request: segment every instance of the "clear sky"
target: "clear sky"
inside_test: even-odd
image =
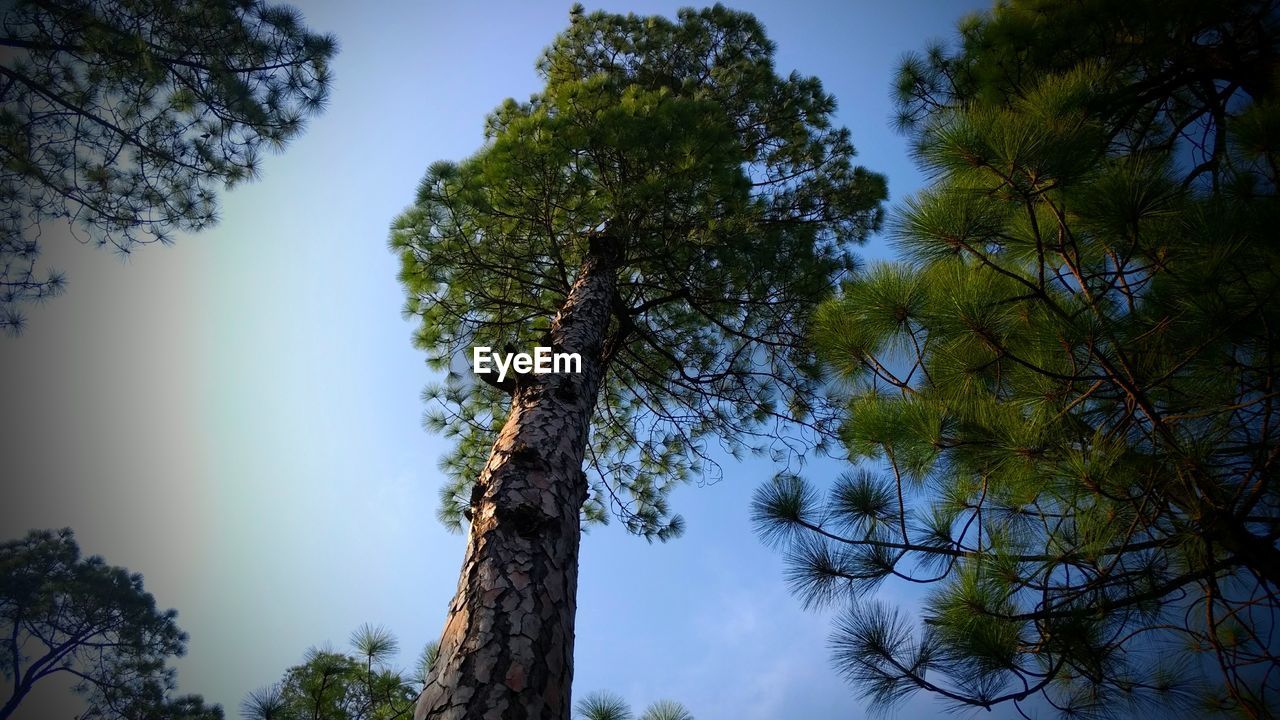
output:
[[[48,255],[71,275],[68,294],[32,312],[25,336],[0,344],[6,387],[0,453],[9,484],[21,486],[0,508],[0,537],[15,537],[31,527],[74,527],[84,550],[145,574],[147,587],[191,635],[188,656],[179,662],[181,688],[223,704],[232,718],[246,692],[274,681],[313,644],[342,644],[363,621],[385,624],[401,638],[406,667],[424,643],[439,636],[462,556],[463,537],[445,532],[434,519],[444,441],[421,430],[420,389],[432,379],[400,313],[403,296],[386,242],[389,221],[412,200],[416,184],[432,160],[465,158],[481,143],[483,116],[508,96],[524,98],[539,88],[533,61],[568,19],[569,2],[349,2],[297,1],[312,29],[334,32],[341,42],[331,106],[284,154],[266,160],[262,179],[223,196],[220,226],[166,248],[145,248],[128,263],[49,234]],[[649,545],[615,526],[593,529],[583,542],[574,694],[612,688],[640,707],[663,696],[681,700],[702,720],[796,717],[817,720],[864,717],[862,704],[829,666],[826,615],[803,611],[785,589],[781,559],[752,534],[747,516],[751,491],[776,470],[765,460],[726,465],[722,483],[677,490],[673,502],[689,523],[687,535],[666,545]],[[932,38],[949,37],[957,18],[988,3],[928,0],[729,3],[757,15],[778,47],[777,69],[818,76],[839,101],[838,120],[851,129],[861,165],[886,174],[895,203],[922,182],[890,124],[889,81],[898,58]],[[684,2],[612,1],[587,7],[670,16]],[[940,707],[922,697],[903,708],[902,716],[930,715]],[[888,584],[881,597],[910,604],[911,596]],[[828,461],[808,469],[816,479],[840,469]],[[875,238],[864,254],[885,258],[883,238]]]

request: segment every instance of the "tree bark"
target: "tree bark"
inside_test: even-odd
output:
[[[618,249],[607,237],[592,238],[590,250],[565,301],[552,322],[546,341],[555,352],[577,352],[582,357],[582,372],[518,376],[509,414],[473,490],[468,543],[457,592],[450,606],[436,664],[417,703],[414,720],[530,719],[567,720],[570,715],[581,507],[590,492],[583,466],[591,418],[605,369],[601,358],[616,288]]]

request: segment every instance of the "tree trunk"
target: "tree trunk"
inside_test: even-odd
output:
[[[582,372],[518,376],[510,412],[473,491],[468,543],[457,591],[441,638],[438,660],[417,703],[414,720],[531,719],[568,720],[570,707],[581,507],[590,491],[582,468],[592,414],[603,376],[601,356],[616,288],[617,249],[605,238],[596,238],[565,301],[551,324],[547,342],[555,352],[577,352],[582,357]]]

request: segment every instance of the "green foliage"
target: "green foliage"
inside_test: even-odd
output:
[[[393,720],[412,717],[416,698],[433,666],[438,649],[435,642],[426,646],[412,675],[391,666],[390,662],[399,649],[398,640],[384,627],[365,624],[352,633],[350,643],[354,652],[341,652],[330,649],[309,648],[300,665],[289,668],[280,682],[251,692],[241,704],[242,715],[250,720]]]
[[[1260,59],[1276,57],[1280,20],[1271,4],[1259,2],[1052,2],[1018,0],[962,22],[958,49],[936,48],[906,61],[896,86],[903,122],[931,185],[902,205],[890,228],[902,260],[861,270],[816,315],[812,331],[824,362],[852,395],[840,438],[864,470],[839,480],[827,497],[803,479],[787,475],[758,491],[754,514],[764,538],[787,549],[791,585],[807,605],[852,601],[832,636],[837,667],[877,704],[887,706],[922,688],[966,709],[1007,703],[1085,717],[1226,713],[1267,718],[1280,713],[1274,633],[1280,630],[1280,491],[1275,476],[1280,285],[1274,77]],[[863,595],[893,576],[930,586],[920,625]]]
[[[658,700],[649,705],[641,715],[639,720],[694,720],[693,716],[681,703],[671,700]]]
[[[771,44],[753,16],[717,7],[667,18],[578,12],[537,64],[546,87],[524,103],[509,99],[487,118],[485,146],[467,161],[434,163],[419,187],[417,203],[394,222],[390,243],[401,258],[408,314],[421,319],[415,342],[429,353],[430,367],[447,372],[445,383],[428,388],[426,426],[456,440],[455,450],[442,462],[451,482],[442,490],[442,521],[460,527],[473,482],[507,413],[504,391],[472,380],[467,370],[472,345],[525,351],[538,342],[570,288],[593,234],[605,232],[623,245],[618,290],[605,357],[606,383],[598,400],[588,455],[595,480],[584,514],[588,520],[604,521],[610,506],[632,532],[663,540],[682,529],[665,500],[674,484],[718,471],[706,445],[713,436],[734,454],[750,449],[790,458],[817,438],[803,426],[784,431],[789,420],[820,424],[815,362],[800,340],[816,303],[853,264],[848,248],[879,225],[884,179],[853,165],[848,132],[830,124],[835,103],[816,79],[774,73]]]
[[[596,691],[579,700],[576,706],[576,714],[582,720],[630,720],[633,716],[628,703],[619,695],[606,691]]]
[[[579,720],[631,720],[634,716],[630,706],[623,697],[608,691],[596,691],[579,700],[575,708],[575,717]],[[694,720],[693,716],[681,703],[670,700],[658,700],[649,705],[640,716],[639,720]]]
[[[133,693],[112,705],[98,704],[91,706],[82,714],[78,716],[78,720],[223,720],[223,713],[219,705],[207,706],[199,695],[189,695],[172,698],[163,697],[167,694],[157,686],[149,686],[141,693]]]
[[[427,677],[438,661],[439,653],[439,642],[431,641],[423,649],[416,663],[415,668],[414,681],[425,684]]]
[[[169,697],[175,686],[175,674],[166,661],[185,652],[187,636],[177,627],[175,610],[158,610],[153,597],[143,589],[142,575],[109,565],[98,556],[83,558],[70,528],[57,531],[31,531],[25,538],[0,543],[0,668],[13,689],[0,708],[0,718],[9,718],[38,683],[48,677],[74,677],[74,688],[89,701],[83,718],[146,720],[156,719],[221,720],[223,711],[217,706],[206,706],[200,696]]]
[[[56,295],[65,285],[62,274],[37,270],[41,223],[65,218],[87,234],[85,241],[127,254],[143,243],[170,241],[174,231],[196,231],[215,222],[217,187],[229,188],[258,175],[262,149],[280,150],[303,129],[305,119],[324,107],[331,80],[329,63],[337,48],[333,37],[309,32],[294,8],[252,0],[206,0],[178,3],[150,0],[124,3],[107,0],[20,0],[5,5],[0,42],[0,228],[0,329],[17,334],[24,323],[20,305]]]
[[[370,625],[366,623],[351,634],[350,643],[360,657],[365,658],[368,664],[385,664],[399,649],[399,643],[387,628],[383,627]]]

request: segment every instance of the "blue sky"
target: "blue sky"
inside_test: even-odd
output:
[[[73,526],[85,550],[144,573],[148,587],[191,635],[189,655],[179,662],[181,687],[234,710],[248,690],[275,681],[311,644],[341,644],[363,621],[384,624],[401,638],[405,665],[440,630],[457,578],[464,538],[446,533],[434,519],[443,439],[422,432],[420,390],[432,379],[400,313],[403,296],[385,239],[390,220],[409,203],[429,162],[466,157],[480,145],[484,115],[508,96],[524,98],[539,88],[533,61],[568,19],[569,2],[358,3],[318,0],[297,3],[312,28],[336,33],[342,43],[331,106],[284,154],[266,160],[261,180],[224,195],[220,226],[166,248],[146,248],[126,263],[49,232],[48,256],[71,275],[68,294],[31,313],[31,329],[0,349],[13,377],[0,453],[24,491],[0,511],[5,538],[35,527]],[[612,688],[640,707],[663,696],[681,700],[701,719],[802,717],[817,720],[864,717],[863,705],[831,670],[825,645],[829,618],[802,610],[783,585],[781,559],[752,535],[747,514],[751,491],[776,471],[766,460],[725,466],[725,479],[716,485],[678,489],[673,502],[689,523],[684,538],[651,546],[614,526],[592,529],[583,544],[574,694]],[[818,76],[839,101],[838,121],[850,128],[862,165],[887,175],[894,202],[918,189],[921,179],[889,122],[888,82],[902,53],[949,34],[959,16],[986,3],[903,0],[896,2],[743,2],[730,6],[756,13],[777,45],[776,67]],[[588,3],[594,9],[672,15],[681,2]],[[922,697],[902,708],[902,716],[932,714],[938,707]],[[839,471],[835,463],[816,463],[807,472],[817,479]],[[888,257],[882,237],[865,248],[866,258]],[[912,598],[887,585],[882,598],[910,604]]]

